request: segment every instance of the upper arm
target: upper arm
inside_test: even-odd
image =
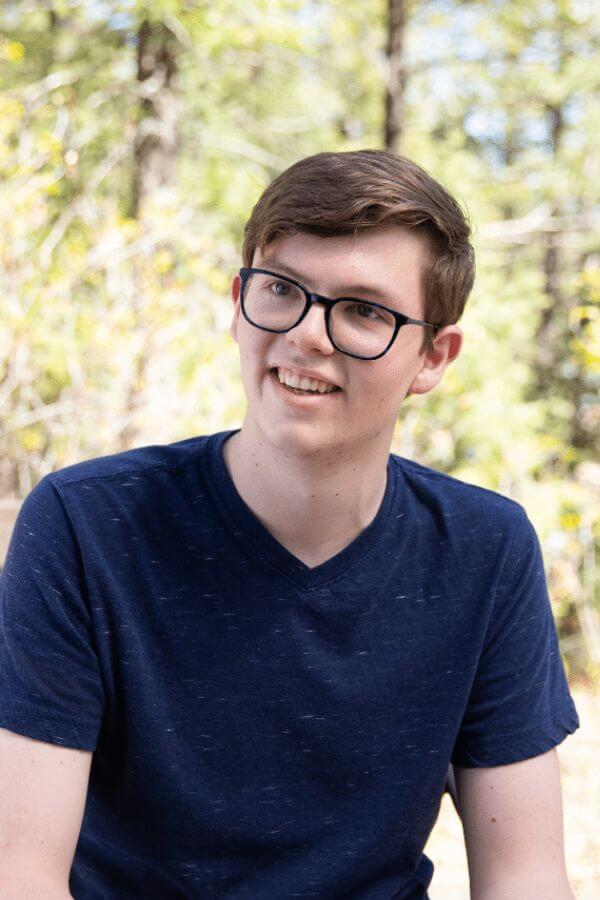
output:
[[[559,888],[568,889],[564,850],[564,833],[559,761],[555,748],[543,754],[518,762],[500,766],[466,768],[455,766],[456,786],[466,845],[472,898],[483,897],[494,889],[512,883],[526,883],[527,879],[548,878]]]
[[[59,882],[66,888],[83,817],[92,756],[91,752],[38,741],[0,728],[0,873],[6,878],[29,877],[33,874]]]
[[[471,685],[468,700],[450,760],[454,766],[466,768],[488,768],[513,764],[542,755],[551,750],[579,727],[579,720],[567,680],[548,592],[540,543],[532,524],[523,511],[516,521],[494,592],[490,596],[489,617]]]

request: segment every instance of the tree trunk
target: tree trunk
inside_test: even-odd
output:
[[[137,86],[141,98],[139,118],[134,143],[134,163],[131,216],[144,222],[149,202],[156,194],[175,187],[178,148],[177,125],[177,102],[176,85],[178,42],[172,31],[163,23],[151,23],[145,20],[138,29]],[[146,282],[148,259],[138,259],[137,286],[133,301],[134,331],[144,335],[141,348],[133,361],[131,377],[123,408],[124,424],[118,437],[121,450],[129,449],[137,444],[139,431],[136,422],[136,412],[142,406],[146,385],[146,371],[154,350],[154,323],[149,321],[145,311],[148,304]]]
[[[567,313],[561,288],[561,276],[560,232],[548,231],[545,237],[546,248],[543,252],[542,268],[544,279],[544,292],[547,299],[536,330],[534,368],[536,392],[545,394],[549,383],[561,377],[561,363],[565,361],[566,342],[564,338],[565,330],[565,321]],[[548,107],[550,144],[553,160],[557,157],[559,152],[563,123],[562,111],[560,107]],[[554,199],[550,209],[550,216],[560,216],[560,203]]]
[[[385,148],[398,153],[400,146],[404,125],[405,105],[406,69],[404,61],[404,38],[407,20],[407,0],[388,0],[388,29],[387,52],[389,63],[389,77],[386,94],[386,107],[384,140]]]
[[[542,312],[535,336],[534,379],[534,391],[545,396],[550,388],[559,396],[565,397],[572,404],[572,414],[565,440],[569,445],[577,450],[593,452],[594,436],[587,421],[585,372],[582,366],[573,361],[573,353],[570,345],[572,334],[569,318],[570,312],[578,302],[578,296],[564,293],[561,283],[561,274],[564,269],[570,270],[572,266],[565,263],[560,231],[547,232],[543,261],[544,289],[548,301]],[[559,105],[548,108],[550,120],[550,138],[554,159],[558,156],[564,123],[563,110]],[[551,216],[561,217],[563,209],[556,199],[551,206]],[[579,262],[579,272],[584,270],[587,259],[585,253]],[[569,468],[575,468],[579,460],[574,457]]]
[[[175,187],[178,144],[177,135],[177,101],[175,89],[177,70],[177,40],[171,31],[162,23],[151,24],[144,20],[138,32],[138,57],[137,82],[141,100],[140,116],[134,142],[134,174],[132,212],[134,218],[142,218],[146,199],[159,189]]]

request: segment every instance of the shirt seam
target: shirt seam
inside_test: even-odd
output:
[[[93,651],[98,662],[98,669],[102,681],[105,703],[108,696],[107,686],[104,680],[104,675],[100,659],[99,645],[95,629],[94,618],[92,614],[92,603],[90,595],[90,588],[86,576],[84,557],[75,527],[65,499],[59,486],[52,481],[49,482],[56,495],[68,525],[73,543],[76,549],[77,559],[81,582],[83,587],[83,602],[89,619],[90,627],[90,631],[93,637],[94,643]]]
[[[556,726],[567,729],[564,719],[551,718],[532,725],[529,725],[515,731],[507,732],[497,732],[492,736],[486,735],[483,739],[479,739],[480,748],[487,749],[487,744],[495,741],[499,738],[502,740],[515,738],[521,735],[525,735],[533,731],[538,731],[548,726]],[[468,751],[470,746],[468,742],[465,742],[465,747]],[[477,746],[477,738],[474,745]]]
[[[87,725],[94,727],[99,727],[102,723],[103,719],[90,719],[83,716],[75,716],[65,713],[59,718],[54,717],[42,712],[38,712],[37,707],[15,697],[15,699],[9,699],[7,706],[0,707],[0,719],[5,717],[10,719],[10,713],[13,706],[22,707],[33,713],[38,721],[59,726],[64,724]],[[21,714],[18,708],[14,710],[14,717],[30,724],[34,724],[30,718],[26,718]]]
[[[118,478],[140,474],[145,474],[151,471],[159,470],[175,472],[197,462],[202,455],[202,451],[191,458],[176,464],[162,463],[157,463],[132,470],[124,469],[117,472],[83,476],[69,480],[61,479],[61,483],[56,484],[53,476],[59,475],[61,470],[51,473],[47,476],[55,489],[66,488],[84,482],[102,480],[114,480]]]
[[[517,500],[486,487],[468,482],[462,480],[448,474],[423,466],[415,461],[392,453],[391,456],[394,462],[401,468],[405,467],[414,469],[417,476],[424,478],[435,478],[453,482],[460,486],[470,488],[487,493],[519,508],[525,509]]]
[[[516,540],[516,528],[509,538],[504,558],[499,568],[497,580],[493,593],[493,597],[489,605],[489,614],[486,626],[479,658],[480,663],[488,651],[492,637],[489,633],[493,622],[495,613],[497,609],[508,589],[508,585],[503,587],[503,578],[508,562],[511,557],[511,552]],[[527,514],[525,509],[518,503],[523,519],[527,521]]]

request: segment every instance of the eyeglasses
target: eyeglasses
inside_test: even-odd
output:
[[[301,283],[272,271],[260,268],[244,267],[239,270],[241,281],[241,306],[244,317],[252,325],[268,332],[285,333],[298,325],[306,317],[313,303],[322,303],[325,307],[325,319],[327,334],[333,346],[341,352],[354,358],[369,360],[377,359],[384,355],[392,346],[402,325],[413,324],[432,328],[434,335],[441,326],[414,319],[380,304],[351,297],[331,299],[309,291]]]

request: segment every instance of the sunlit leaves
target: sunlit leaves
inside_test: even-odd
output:
[[[0,454],[11,461],[11,478],[0,489],[23,495],[41,474],[79,459],[119,449],[125,427],[133,425],[137,443],[165,441],[240,424],[245,409],[236,348],[229,335],[231,278],[239,266],[243,224],[268,181],[294,161],[313,152],[382,146],[385,79],[385,3],[380,0],[258,0],[242,4],[229,0],[113,0],[64,3],[13,2],[0,11]],[[598,591],[582,575],[591,540],[599,539],[593,513],[598,474],[590,437],[598,429],[599,315],[597,216],[600,190],[597,44],[600,37],[591,4],[526,0],[435,0],[410,4],[406,38],[406,122],[402,150],[443,182],[471,214],[478,264],[476,285],[461,321],[463,349],[434,392],[405,399],[392,449],[470,482],[505,493],[525,505],[543,539],[553,598],[566,622],[576,614],[568,598]],[[138,28],[145,19],[169,28],[177,42],[178,180],[172,191],[150,199],[143,222],[132,217],[133,144],[142,100],[136,77]],[[544,254],[551,234],[559,234],[561,308],[553,341],[560,361],[540,393],[531,387],[538,327],[548,306]],[[561,108],[559,141],[552,132],[552,107]]]

